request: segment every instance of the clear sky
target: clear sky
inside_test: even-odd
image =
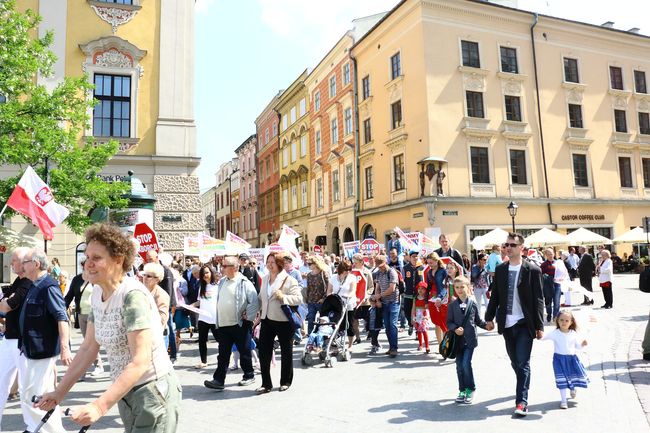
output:
[[[216,184],[214,174],[222,163],[234,157],[234,150],[255,131],[254,121],[275,94],[287,86],[306,68],[315,66],[318,62],[351,26],[352,19],[390,10],[399,0],[196,0],[195,114],[198,131],[197,136],[198,154],[203,159],[198,171],[202,191]],[[644,21],[650,17],[650,0],[570,0],[519,0],[517,7],[545,14],[595,24],[614,21],[617,29],[641,28],[641,33],[650,35],[650,29]]]

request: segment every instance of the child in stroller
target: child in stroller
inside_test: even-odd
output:
[[[328,338],[333,334],[334,330],[334,326],[329,320],[328,316],[321,316],[319,320],[314,329],[308,338],[307,348],[307,352],[314,352],[317,354],[323,350],[323,346],[326,338]]]

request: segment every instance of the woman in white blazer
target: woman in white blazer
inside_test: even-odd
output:
[[[262,379],[262,386],[255,391],[259,394],[270,392],[273,387],[270,372],[270,366],[272,357],[274,341],[277,335],[280,344],[281,354],[281,368],[280,391],[285,391],[291,386],[293,378],[293,337],[295,330],[282,310],[281,305],[299,306],[302,302],[301,287],[297,281],[283,270],[284,264],[284,259],[281,254],[270,254],[266,261],[267,274],[263,277],[259,297],[261,309],[260,319],[259,354]]]

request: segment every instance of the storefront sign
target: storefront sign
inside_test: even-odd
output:
[[[166,222],[170,223],[182,222],[182,216],[180,215],[163,215],[162,218],[162,222]]]
[[[561,220],[564,221],[605,221],[605,215],[599,214],[567,214],[565,215],[561,215]]]
[[[458,216],[458,211],[443,210],[442,212],[442,216]]]
[[[424,216],[424,213],[422,212],[417,212],[412,215],[413,218],[419,218]]]

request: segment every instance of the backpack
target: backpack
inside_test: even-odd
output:
[[[401,296],[402,295],[403,295],[405,291],[405,283],[404,279],[400,271],[395,270],[398,276],[398,279],[397,288]]]
[[[639,276],[639,290],[642,292],[646,293],[650,293],[650,267],[647,267]]]

